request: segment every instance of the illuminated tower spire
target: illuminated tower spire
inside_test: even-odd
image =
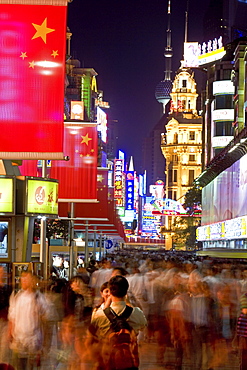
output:
[[[129,166],[128,171],[134,171],[134,165],[133,158],[131,155]]]
[[[170,27],[171,9],[171,0],[168,0],[168,19],[167,38],[167,46],[166,46],[164,54],[166,62],[165,80],[170,81],[171,79],[171,59],[173,55],[172,51],[171,42],[171,31]]]
[[[168,20],[167,35],[167,45],[166,45],[164,54],[165,58],[165,63],[166,69],[164,75],[164,80],[159,83],[156,87],[155,92],[155,96],[158,102],[163,104],[163,112],[165,112],[165,107],[168,102],[169,102],[170,98],[170,93],[172,89],[171,72],[172,74],[171,67],[171,62],[173,54],[172,50],[171,41],[171,30],[170,26],[171,10],[171,0],[168,0],[168,7],[167,16]]]

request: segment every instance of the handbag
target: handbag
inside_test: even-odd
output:
[[[144,278],[143,276],[143,290],[142,297],[143,301],[147,302],[148,300],[148,293],[145,287]]]
[[[241,313],[239,317],[238,316],[237,325],[236,331],[238,336],[245,337],[247,338],[247,315],[242,313]]]

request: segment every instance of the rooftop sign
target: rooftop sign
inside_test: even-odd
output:
[[[203,65],[211,63],[220,59],[226,54],[222,41],[222,37],[217,38],[201,44],[197,42],[190,42],[184,43],[184,67],[192,68],[195,67],[199,67]]]

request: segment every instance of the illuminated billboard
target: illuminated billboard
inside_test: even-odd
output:
[[[9,250],[8,246],[9,242],[9,236],[10,222],[6,220],[7,221],[0,221],[0,259],[5,258],[5,259],[9,257]]]
[[[0,214],[3,215],[13,215],[15,212],[15,199],[14,195],[15,191],[15,185],[14,178],[4,177],[6,176],[0,176]]]
[[[164,197],[164,182],[161,180],[157,180],[154,185],[150,185],[149,190],[152,195],[155,199],[163,199]]]
[[[126,174],[126,210],[134,210],[134,175],[134,171],[127,171]]]
[[[26,214],[37,214],[54,215],[58,215],[58,182],[55,180],[45,180],[38,178],[26,178]]]
[[[246,228],[247,222],[247,216],[239,217],[221,222],[215,223],[205,226],[201,226],[197,228],[197,241],[216,240],[227,240],[234,239],[247,238],[247,232]]]
[[[97,106],[103,108],[108,108],[106,109],[110,108],[109,102],[104,101],[100,99],[95,99],[95,106]]]
[[[234,121],[234,109],[217,109],[212,112],[212,120],[215,121]]]
[[[226,52],[223,46],[221,49],[214,50],[210,52],[203,54],[199,55],[198,58],[198,66],[200,66],[214,62],[223,58],[223,57],[226,53]]]
[[[229,144],[230,141],[233,140],[234,137],[232,136],[214,136],[216,137],[212,137],[212,147],[215,148],[222,148]]]
[[[239,217],[243,217],[247,215],[247,155],[244,155],[241,159],[237,161],[231,166],[221,173],[218,176],[202,189],[202,225],[206,225]],[[211,202],[207,201],[211,198]]]
[[[233,95],[235,91],[234,85],[232,81],[230,80],[222,80],[220,81],[214,81],[213,84],[213,94],[214,96],[219,95],[224,95],[231,94]]]
[[[183,208],[182,204],[177,201],[170,199],[166,198],[162,199],[155,199],[153,198],[151,205],[153,206],[152,213],[154,215],[169,215],[186,216],[188,215],[186,210]]]
[[[97,107],[97,117],[98,131],[101,132],[101,137],[102,141],[106,143],[107,141],[107,116],[106,114],[101,108]]]
[[[223,46],[222,37],[221,35],[218,39],[216,38],[207,42],[203,42],[203,44],[199,44],[198,47],[198,66],[201,66],[205,64],[211,63],[220,59],[226,54],[226,52]]]
[[[80,120],[84,120],[84,103],[81,101],[71,101],[71,111],[70,118],[73,119]]]
[[[197,42],[184,42],[184,59],[183,63],[184,67],[192,68],[195,67],[199,67],[206,64],[211,63],[220,59],[226,54],[222,41],[222,37],[219,37],[200,44]]]
[[[192,68],[193,67],[198,67],[198,53],[199,49],[198,48],[198,42],[185,42],[184,45],[184,67]]]
[[[122,206],[123,204],[124,189],[123,188],[124,176],[123,171],[124,165],[124,161],[121,159],[115,159],[114,162],[114,198],[117,199],[121,199],[121,203],[119,200],[118,205],[118,206]]]

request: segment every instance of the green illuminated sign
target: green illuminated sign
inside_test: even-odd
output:
[[[58,215],[58,183],[53,181],[45,181],[34,179],[27,179],[27,213],[36,214],[45,214]]]
[[[124,217],[125,215],[125,208],[123,207],[117,207],[118,214],[120,217]]]
[[[5,178],[1,177],[0,180],[0,213],[14,213],[14,202],[13,193],[14,195],[13,189],[14,185],[13,180],[13,178]]]

